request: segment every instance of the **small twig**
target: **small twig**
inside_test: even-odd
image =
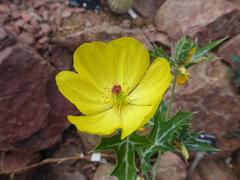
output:
[[[0,172],[0,175],[11,175],[26,171],[34,168],[37,167],[48,164],[55,163],[59,164],[64,162],[66,161],[75,160],[84,160],[91,161],[91,155],[77,154],[74,156],[72,156],[60,158],[49,158],[42,161],[38,163],[33,164],[22,168],[18,168],[8,171],[4,171]],[[101,154],[101,157],[104,158],[110,158],[114,157],[113,155],[109,154]]]

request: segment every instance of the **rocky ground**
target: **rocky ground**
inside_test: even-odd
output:
[[[66,120],[66,114],[79,114],[73,106],[60,95],[55,85],[54,76],[60,70],[72,68],[72,54],[75,48],[84,42],[96,40],[106,41],[126,35],[135,37],[143,42],[151,50],[153,42],[162,46],[165,50],[170,51],[177,39],[184,35],[196,38],[200,44],[223,37],[228,36],[228,40],[213,53],[223,59],[215,62],[204,63],[191,70],[193,75],[187,85],[179,89],[176,98],[176,109],[179,105],[186,110],[191,110],[200,112],[193,118],[193,128],[217,136],[217,145],[222,151],[207,157],[200,163],[196,171],[190,179],[195,180],[234,180],[240,177],[240,101],[239,92],[234,86],[233,79],[230,75],[232,71],[240,67],[239,63],[231,61],[231,54],[240,55],[240,0],[211,0],[207,1],[197,0],[147,0],[135,0],[133,6],[138,15],[137,19],[132,19],[128,14],[118,15],[111,12],[105,2],[99,12],[90,11],[83,8],[70,8],[67,0],[0,0],[0,121],[0,179],[33,180],[79,180],[92,179],[96,180],[115,179],[106,175],[112,170],[114,159],[111,153],[104,155],[105,163],[100,163],[91,162],[88,152],[97,142],[97,137],[77,132]],[[180,156],[171,153],[167,153],[162,156],[158,177],[159,180],[181,180],[185,179],[190,165],[182,160]],[[18,173],[13,173],[19,168],[23,168],[48,158],[62,158],[71,156],[76,157],[68,161],[49,163]],[[75,156],[81,152],[81,157]]]

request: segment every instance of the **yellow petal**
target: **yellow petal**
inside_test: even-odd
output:
[[[149,54],[147,50],[142,43],[141,43],[137,40],[133,38],[127,37],[122,37],[124,38],[117,39],[112,41],[108,44],[113,56],[114,57],[112,57],[115,62],[116,72],[117,78],[117,82],[122,85],[127,87],[127,92],[129,92],[133,90],[140,81],[142,78],[148,67],[150,63],[150,59]]]
[[[121,127],[121,125],[120,116],[118,116],[113,108],[110,109],[105,111],[98,114],[93,115],[81,116],[68,116],[68,120],[77,127],[78,130],[92,134],[103,135],[109,135],[113,133],[116,129]]]
[[[119,114],[118,109],[114,108],[110,109],[94,115],[78,116],[68,116],[69,121],[76,126],[79,131],[88,132],[86,133],[101,135],[109,135],[113,133],[116,129],[121,128],[122,128],[122,132],[121,139],[123,139],[137,130],[149,121],[154,114],[157,106],[145,106],[125,105],[121,110],[121,114]]]
[[[172,81],[172,76],[170,70],[170,66],[167,60],[163,58],[157,58],[150,66],[142,80],[138,86],[133,91],[130,95],[129,97],[129,101],[131,104],[142,105],[147,105],[158,104],[161,100],[163,95],[170,85],[171,79]]]
[[[157,106],[151,105],[153,106],[140,106],[130,105],[126,105],[121,109],[121,113],[122,129],[121,139],[123,139],[137,130],[147,123],[152,117],[154,115]]]
[[[108,97],[104,97],[103,95],[90,85],[82,80],[79,75],[73,72],[67,71],[63,71],[59,73],[58,73],[56,77],[56,80],[58,88],[63,95],[71,102],[84,114],[95,114],[105,110],[111,107],[111,106],[110,102],[107,102],[106,99]]]
[[[112,55],[112,53],[109,49],[107,44],[102,42],[93,42],[91,43],[86,43],[82,45],[75,51],[74,56],[74,60],[73,64],[74,68],[79,74],[82,78],[92,84],[94,88],[104,91],[108,86],[114,84],[116,79],[114,63]]]

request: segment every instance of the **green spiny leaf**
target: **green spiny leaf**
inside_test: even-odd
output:
[[[172,142],[174,139],[179,133],[179,131],[186,126],[193,113],[185,112],[179,112],[173,117],[167,121],[165,121],[166,111],[166,107],[164,103],[162,103],[154,117],[154,126],[151,133],[150,132],[149,138],[152,142],[153,140],[153,145],[150,146],[142,150],[139,150],[138,153],[141,159],[141,169],[144,175],[145,174],[151,170],[150,160],[153,155],[157,152],[160,151],[164,152],[165,151],[174,150],[174,145],[173,147]]]
[[[191,63],[197,63],[199,59],[207,55],[208,52],[212,50],[218,46],[228,38],[229,37],[225,37],[225,38],[219,40],[213,41],[208,42],[206,45],[201,48],[198,48],[192,59]]]
[[[200,137],[200,133],[196,132],[189,132],[189,131],[185,134],[187,135],[182,135],[182,141],[185,145],[187,148],[188,149],[189,149],[202,152],[211,152],[218,151],[218,149],[214,147],[207,141],[199,138]]]
[[[143,147],[150,146],[152,143],[146,138],[142,136],[136,135],[138,134],[133,134],[127,137],[126,139],[122,140],[121,139],[120,133],[119,133],[114,136],[109,138],[102,138],[100,144],[96,147],[95,151],[111,150],[115,152],[117,159],[117,163],[111,175],[118,177],[119,180],[135,180],[136,178],[137,169],[135,163],[135,153],[138,148],[142,149]]]

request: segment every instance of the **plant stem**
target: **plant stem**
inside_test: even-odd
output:
[[[170,97],[169,105],[167,109],[165,121],[167,121],[170,116],[172,109],[172,107],[175,95],[176,83],[178,72],[175,68],[174,73],[173,83],[172,85]]]
[[[159,150],[158,155],[156,165],[152,173],[152,180],[155,180],[157,175],[158,170],[160,167],[160,165],[161,153]]]
[[[165,121],[167,121],[169,119],[171,111],[172,111],[172,107],[175,95],[176,83],[178,72],[176,68],[174,71],[174,75],[171,91],[169,105],[167,109]],[[160,167],[160,163],[161,151],[158,151],[158,155],[156,165],[156,169],[155,167],[152,173],[153,174],[152,179],[153,180],[155,180],[157,175],[158,170]]]

